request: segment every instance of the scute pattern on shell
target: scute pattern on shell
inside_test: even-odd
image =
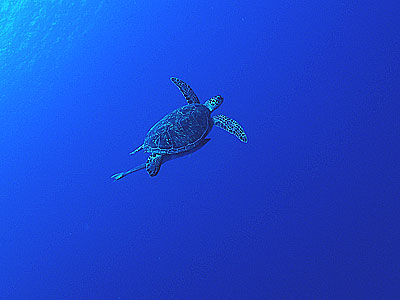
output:
[[[163,154],[172,154],[187,151],[197,146],[202,139],[206,136],[213,126],[213,121],[209,110],[203,104],[192,104],[181,107],[167,115],[158,122],[150,129],[144,142],[144,149],[146,152]]]

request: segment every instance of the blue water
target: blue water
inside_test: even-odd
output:
[[[97,0],[66,1],[0,0],[0,299],[135,299],[152,300],[213,299],[217,300],[310,299],[400,299],[399,244],[400,184],[399,139],[400,54],[400,4],[372,1],[123,1],[117,2]],[[172,75],[189,83],[202,102],[218,94],[224,95],[224,103],[214,114],[224,114],[238,121],[245,128],[249,141],[246,145],[217,127],[209,135],[211,141],[196,153],[168,162],[153,179],[144,170],[113,183],[111,174],[135,167],[147,159],[143,151],[131,157],[129,153],[141,144],[149,128],[167,113],[185,104],[185,100],[169,79]]]

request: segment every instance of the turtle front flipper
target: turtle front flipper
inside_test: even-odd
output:
[[[198,103],[200,103],[199,99],[189,85],[184,82],[181,80],[175,77],[170,77],[171,81],[177,86],[189,104]]]
[[[146,162],[146,170],[148,174],[152,177],[156,176],[158,173],[160,169],[162,161],[162,155],[153,153],[148,158]]]
[[[241,125],[236,121],[226,116],[222,115],[216,115],[218,116],[213,116],[214,125],[215,125],[234,135],[240,140],[245,143],[247,143],[247,137]]]

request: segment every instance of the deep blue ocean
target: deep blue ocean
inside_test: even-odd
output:
[[[220,1],[0,0],[0,300],[115,300],[254,300],[287,299],[400,299],[400,104],[400,3],[385,1]],[[190,84],[202,103],[220,93],[225,101],[212,115],[224,114],[236,120],[243,126],[248,138],[247,145],[215,126],[209,134],[210,142],[197,152],[162,165],[159,175],[151,178],[144,169],[114,183],[110,176],[144,163],[149,155],[142,151],[131,157],[129,153],[142,144],[150,127],[165,115],[187,103],[170,79],[173,75]]]

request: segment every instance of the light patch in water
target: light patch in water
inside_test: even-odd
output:
[[[48,59],[56,63],[57,59],[62,58],[75,40],[83,36],[91,26],[96,16],[102,7],[103,1],[88,1],[84,0],[76,1],[52,0],[53,1],[31,0],[2,0],[0,3],[0,71],[3,75],[14,74],[19,71],[27,71],[31,69],[40,58]]]

